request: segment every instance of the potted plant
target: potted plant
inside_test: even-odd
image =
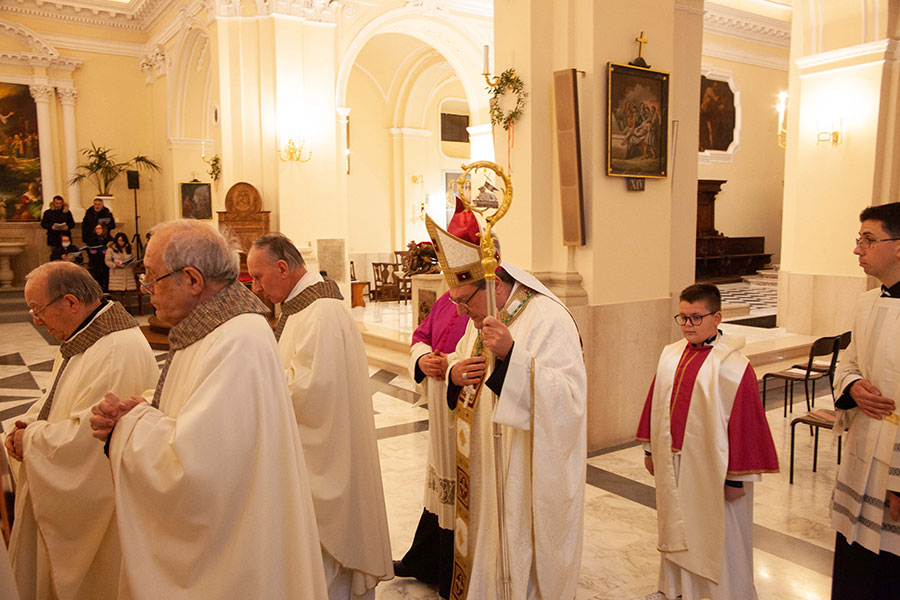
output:
[[[160,168],[157,163],[145,156],[139,154],[126,162],[118,162],[109,147],[96,146],[92,141],[91,148],[83,148],[80,153],[88,159],[76,167],[76,173],[69,182],[71,186],[86,179],[95,184],[98,191],[97,195],[108,201],[112,196],[109,192],[111,184],[123,173],[128,170],[145,168],[159,172]]]

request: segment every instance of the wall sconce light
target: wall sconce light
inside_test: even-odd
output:
[[[827,125],[823,122],[817,121],[817,144],[830,142],[833,146],[841,143],[842,139],[842,119],[828,121]]]
[[[423,175],[413,175],[411,178],[411,182],[414,184],[419,184],[423,183],[424,179],[423,180]]]
[[[778,104],[775,106],[778,113],[778,122],[777,139],[778,145],[782,148],[786,148],[787,123],[786,116],[788,92],[780,92],[778,95]]]
[[[308,162],[311,158],[312,154],[311,151],[307,150],[305,156],[304,155],[305,140],[301,138],[298,143],[295,139],[290,138],[282,149],[279,150],[279,156],[282,161]]]

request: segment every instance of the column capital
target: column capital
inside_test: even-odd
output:
[[[30,93],[36,103],[39,102],[49,103],[54,95],[54,89],[51,85],[37,84],[31,84],[29,88]]]
[[[73,87],[71,88],[65,87],[67,88],[57,88],[56,92],[61,104],[70,106],[74,105],[78,94],[77,89]]]

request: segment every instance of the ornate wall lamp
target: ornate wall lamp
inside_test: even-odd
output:
[[[817,120],[817,145],[829,142],[834,146],[840,144],[842,140],[842,118],[837,119],[823,120]]]
[[[780,92],[778,95],[778,104],[775,106],[778,113],[778,119],[777,142],[780,147],[785,148],[786,146],[787,125],[786,116],[788,93],[786,92]]]
[[[308,162],[311,158],[312,154],[310,150],[306,150],[304,156],[305,140],[300,138],[299,142],[293,138],[289,138],[286,144],[279,151],[279,156],[282,161]]]

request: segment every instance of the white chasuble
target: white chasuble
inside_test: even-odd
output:
[[[427,403],[429,418],[429,440],[424,507],[427,511],[437,516],[440,529],[454,529],[456,470],[455,458],[456,446],[456,422],[455,413],[449,410],[446,400],[447,388],[446,379],[440,380],[426,376],[420,384],[423,393],[419,403]],[[433,352],[432,347],[423,342],[417,342],[411,347],[409,368],[411,378],[415,379],[417,362],[423,356]]]
[[[111,437],[110,452],[123,556],[123,581],[128,597],[151,600],[202,599],[291,599],[320,600],[326,597],[321,551],[299,435],[275,339],[264,317],[244,310],[172,354],[159,393],[159,409],[143,402],[121,418]],[[246,301],[250,292],[236,282],[218,294],[229,293]],[[171,341],[178,328],[200,311],[202,304],[170,333]],[[218,312],[212,298],[208,318]]]
[[[738,524],[748,519],[732,515],[735,506],[725,506],[724,486],[729,463],[729,421],[734,402],[748,365],[748,360],[740,352],[745,339],[719,336],[697,374],[690,400],[690,412],[685,425],[684,440],[680,453],[673,456],[671,404],[675,376],[687,342],[681,339],[665,347],[659,360],[653,391],[650,419],[650,445],[654,460],[658,522],[658,548],[664,559],[662,575],[666,575],[665,560],[714,584],[722,582],[724,548],[726,543],[726,521],[733,520]],[[749,511],[752,527],[752,497],[741,499],[739,506]],[[725,585],[713,597],[731,598]],[[680,591],[687,598],[700,598],[690,588]],[[751,571],[748,595],[741,598],[755,598]]]
[[[303,447],[321,545],[345,569],[352,571],[351,591],[356,595],[363,595],[380,581],[393,577],[390,542],[375,429],[367,360],[361,334],[348,309],[341,300],[330,297],[320,297],[287,318],[278,343]]]
[[[546,600],[569,600],[574,598],[580,569],[583,537],[583,508],[586,467],[586,375],[576,323],[565,307],[532,277],[504,263],[509,273],[532,288],[540,288],[509,326],[515,345],[507,358],[508,368],[496,409],[492,414],[490,390],[485,385],[475,409],[473,431],[457,419],[457,450],[469,455],[470,481],[457,480],[457,503],[461,487],[466,486],[470,503],[468,528],[457,519],[455,535],[456,551],[468,554],[469,574],[467,599],[492,600],[499,597],[500,557],[491,421],[501,422],[506,446],[505,517],[510,558],[512,597],[517,600],[536,597]],[[448,357],[449,368],[472,353],[479,332],[471,321],[455,352]],[[507,312],[512,315],[518,307],[507,305]],[[509,297],[515,302],[517,286]],[[451,598],[457,577],[456,572],[451,587]]]
[[[884,551],[900,556],[900,523],[891,519],[885,501],[887,490],[900,491],[900,440],[897,433],[900,420],[896,411],[881,421],[871,418],[857,408],[846,411],[838,410],[835,434],[839,435],[846,428],[847,434],[844,444],[844,457],[840,464],[834,490],[831,517],[833,527],[845,536],[849,544],[856,542],[876,554]],[[852,342],[843,354],[835,376],[835,390],[838,395],[852,382],[861,378],[867,379],[880,390],[881,395],[900,403],[900,299],[880,296],[880,287],[860,295],[857,304],[857,311],[852,331]]]
[[[49,381],[56,383],[47,419],[38,419],[51,391],[36,401],[21,419],[29,424],[24,433],[24,463],[11,461],[14,469],[18,466],[15,521],[10,544],[10,553],[18,587],[23,598],[100,600],[117,597],[121,559],[109,462],[103,452],[103,444],[91,436],[90,408],[102,400],[107,391],[128,398],[154,386],[159,373],[153,353],[133,318],[116,303],[108,303],[87,326],[64,344],[77,344],[88,336],[99,337],[85,350],[66,359],[58,351]],[[129,322],[123,328],[103,335],[96,325],[117,312]]]

